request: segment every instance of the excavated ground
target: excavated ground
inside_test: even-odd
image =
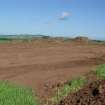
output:
[[[52,95],[52,87],[56,86],[56,84],[62,83],[75,77],[86,73],[95,68],[96,65],[100,64],[105,63],[105,45],[91,44],[79,44],[68,41],[59,41],[61,40],[56,41],[38,40],[34,40],[36,41],[26,42],[17,42],[0,44],[0,80],[7,80],[17,84],[21,84],[31,88],[36,91],[37,91],[38,96],[42,99],[46,99],[44,98],[49,97]]]
[[[91,83],[87,86],[86,86],[82,89],[79,91],[75,93],[70,94],[62,100],[60,101],[59,105],[105,105],[105,80],[99,80],[101,81],[96,81]]]

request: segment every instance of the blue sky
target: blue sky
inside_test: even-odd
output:
[[[72,36],[85,35],[90,37],[91,38],[105,38],[105,28],[104,30],[105,24],[105,0],[0,0],[0,34],[43,34],[63,36]]]

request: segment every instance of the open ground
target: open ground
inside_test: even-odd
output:
[[[35,91],[36,91],[40,99],[46,99],[46,98],[51,96],[51,90],[54,85],[65,82],[66,81],[76,77],[84,74],[92,70],[94,70],[95,66],[100,64],[105,63],[105,45],[90,43],[91,44],[83,43],[78,43],[70,41],[54,40],[50,41],[46,39],[44,40],[35,40],[27,42],[23,41],[24,42],[19,42],[1,43],[0,46],[0,80],[7,80],[17,84],[21,84],[33,89]]]

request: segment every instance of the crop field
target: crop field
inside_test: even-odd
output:
[[[52,105],[56,103],[58,105],[72,105],[66,103],[64,98],[67,97],[72,97],[67,95],[71,93],[72,92],[77,92],[86,85],[84,84],[88,84],[95,79],[104,79],[105,77],[105,46],[104,42],[93,41],[77,40],[58,38],[54,38],[44,37],[42,38],[31,38],[21,39],[1,38],[0,41],[0,93],[1,91],[0,98],[0,105]],[[89,74],[90,72],[89,77],[88,76],[88,72]],[[63,104],[61,102],[62,100]],[[100,65],[102,66],[97,66]]]

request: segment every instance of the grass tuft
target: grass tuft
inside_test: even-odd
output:
[[[99,65],[96,70],[96,76],[101,79],[104,79],[105,77],[105,64],[101,64],[103,65]]]
[[[77,78],[72,80],[67,84],[63,86],[65,87],[63,87],[59,89],[58,89],[56,94],[51,100],[52,103],[58,103],[59,101],[70,93],[73,92],[75,92],[82,88],[86,82],[86,81],[85,77],[79,77]]]
[[[37,99],[35,99],[32,93],[32,90],[31,89],[21,88],[17,86],[11,84],[7,82],[0,81],[0,105],[38,105],[38,103]]]

